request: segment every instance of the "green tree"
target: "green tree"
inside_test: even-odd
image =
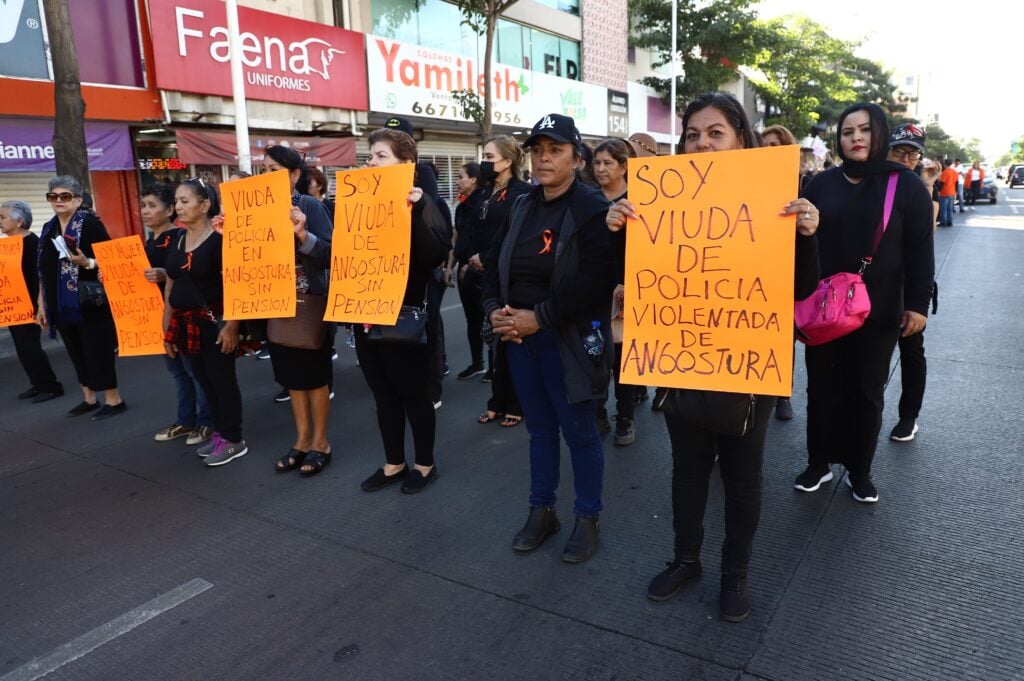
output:
[[[853,55],[854,44],[832,37],[823,26],[802,15],[792,15],[757,22],[761,48],[749,65],[754,69],[749,79],[764,105],[765,124],[783,124],[801,138],[816,122],[834,123],[842,109],[860,99],[857,87],[859,80],[852,75],[853,67],[864,68],[864,63]]]
[[[677,104],[681,109],[689,101],[701,93],[718,89],[727,82],[735,78],[737,65],[746,64],[757,51],[758,33],[754,28],[756,19],[750,0],[679,0],[677,18],[677,52],[683,74],[677,78]],[[632,46],[650,50],[657,56],[652,65],[658,67],[671,63],[671,4],[663,0],[630,0],[629,9],[632,32],[629,42]],[[648,77],[641,82],[658,90],[667,101],[671,86],[670,78]]]
[[[483,35],[485,40],[484,69],[484,84],[482,111],[482,121],[478,121],[481,128],[481,136],[484,141],[490,137],[493,123],[492,72],[492,62],[497,20],[519,0],[453,0],[463,14],[463,24],[468,26],[479,35]],[[465,103],[471,101],[473,93],[461,93]],[[474,113],[478,109],[474,108],[466,113],[475,119]]]

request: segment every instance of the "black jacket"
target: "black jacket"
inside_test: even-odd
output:
[[[616,263],[605,219],[609,204],[600,191],[577,182],[568,190],[572,195],[560,228],[549,298],[533,308],[541,329],[551,329],[556,333],[563,367],[568,401],[574,403],[605,398],[614,354],[611,336],[611,295],[616,283]],[[482,301],[486,317],[507,303],[510,281],[510,265],[513,251],[533,204],[542,198],[543,187],[538,187],[516,200],[485,261]],[[597,367],[586,354],[582,339],[590,330],[592,321],[599,321],[606,340],[603,362]]]

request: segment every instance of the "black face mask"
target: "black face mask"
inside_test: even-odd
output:
[[[480,163],[481,179],[484,183],[490,183],[497,179],[498,174],[494,167],[494,162],[490,161],[483,161]]]

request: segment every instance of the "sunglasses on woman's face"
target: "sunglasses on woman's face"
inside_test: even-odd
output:
[[[75,198],[77,198],[81,195],[74,194],[69,192],[64,192],[58,193],[48,192],[45,196],[48,202],[53,203],[57,201],[68,202]]]

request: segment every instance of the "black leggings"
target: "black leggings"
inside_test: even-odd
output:
[[[484,345],[481,335],[484,319],[481,297],[482,274],[471,267],[468,267],[458,287],[467,326],[467,337],[471,353],[473,367],[483,366],[483,349]]]
[[[703,519],[706,507],[710,477],[717,455],[725,493],[725,537],[722,549],[721,569],[723,574],[745,575],[752,551],[753,541],[759,523],[763,482],[762,477],[763,454],[768,421],[776,403],[776,397],[758,396],[753,428],[743,437],[727,436],[684,423],[665,414],[671,441],[673,461],[672,496],[676,559],[691,561],[699,559],[704,533]]]
[[[240,442],[242,438],[242,399],[236,376],[235,354],[223,354],[216,342],[219,331],[217,325],[203,320],[200,324],[200,350],[198,354],[189,356],[196,379],[205,392],[213,413],[215,431],[223,438],[231,442]]]
[[[523,412],[509,369],[507,359],[507,344],[496,338],[493,342],[491,352],[491,366],[493,374],[492,386],[492,395],[487,404],[487,409],[499,414],[508,414],[521,416]]]
[[[924,344],[924,335],[923,331],[907,337],[900,337],[899,341],[902,391],[899,403],[899,418],[904,419],[916,419],[922,406],[926,383],[927,367]]]
[[[46,354],[41,345],[41,328],[35,323],[16,325],[8,327],[14,343],[17,355],[28,377],[31,386],[43,392],[55,392],[62,387],[56,377]]]
[[[862,328],[846,336],[820,346],[809,346],[804,350],[807,373],[807,430],[808,464],[821,471],[830,463],[840,463],[856,476],[870,474],[882,420],[885,390],[892,354],[897,342],[899,328],[896,324],[883,326],[869,319]]]
[[[432,346],[416,347],[369,342],[362,326],[356,326],[356,352],[361,370],[375,398],[378,423],[388,465],[405,465],[405,424],[407,419],[411,428],[415,453],[415,464],[427,467],[434,465],[433,451],[435,442],[436,418],[431,396],[431,358],[433,350]]]

